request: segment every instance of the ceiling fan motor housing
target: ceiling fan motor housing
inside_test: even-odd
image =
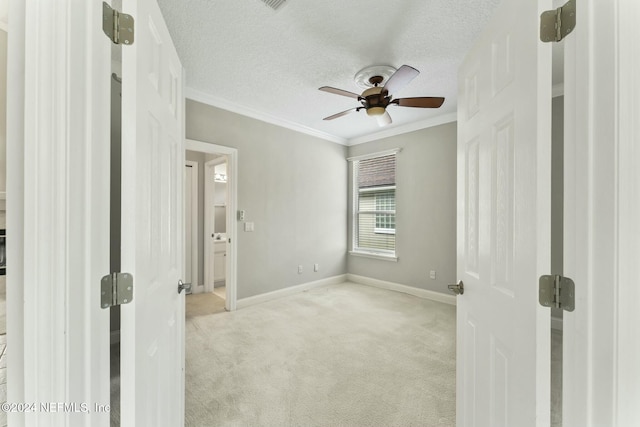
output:
[[[390,101],[390,98],[386,92],[384,92],[382,87],[377,86],[368,89],[363,92],[361,96],[363,98],[362,103],[366,110],[368,116],[378,116],[384,114],[386,108]]]

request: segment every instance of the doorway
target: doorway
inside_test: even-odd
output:
[[[185,166],[191,166],[191,170],[187,172],[193,181],[184,183],[186,187],[191,187],[185,194],[190,194],[189,207],[185,206],[185,214],[189,215],[190,219],[185,218],[185,223],[188,229],[185,234],[185,241],[191,247],[186,251],[189,257],[185,257],[185,271],[191,270],[192,286],[192,294],[211,294],[224,300],[224,307],[226,311],[236,310],[236,271],[236,234],[237,230],[235,216],[237,201],[237,149],[196,141],[186,140]]]
[[[223,155],[209,154],[209,160],[205,163],[204,186],[204,218],[205,240],[204,256],[205,264],[205,290],[226,299],[226,261],[228,245],[228,238],[226,226],[226,219],[228,215],[228,196],[227,157]]]

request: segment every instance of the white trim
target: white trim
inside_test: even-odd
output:
[[[343,145],[347,145],[348,139],[333,135],[302,125],[276,117],[272,115],[219,97],[210,95],[192,88],[186,87],[186,97],[192,100],[222,109],[261,121],[329,141]]]
[[[396,189],[396,185],[390,185],[386,186],[382,186],[363,188],[358,188],[358,192],[361,193],[366,193],[379,192],[391,190],[395,190]],[[388,213],[386,212],[380,212],[383,213]]]
[[[615,281],[614,342],[614,394],[617,398],[614,410],[614,418],[619,426],[640,425],[640,412],[638,408],[638,398],[640,394],[640,345],[640,331],[638,327],[640,323],[640,313],[637,308],[637,304],[640,299],[640,289],[637,284],[637,262],[640,257],[640,228],[637,223],[640,216],[640,172],[637,167],[640,162],[640,123],[638,119],[640,115],[640,85],[638,78],[640,71],[640,47],[638,43],[640,32],[637,24],[640,19],[640,6],[636,0],[632,2],[618,2],[615,19],[618,44],[617,49],[617,89],[616,110],[617,114],[616,173],[615,179],[617,196],[616,241],[615,251],[617,256],[613,277]]]
[[[196,291],[200,285],[199,278],[199,267],[198,262],[200,258],[198,243],[198,201],[199,197],[198,190],[198,174],[199,176],[198,162],[186,160],[184,164],[190,166],[192,170],[191,179],[191,244],[191,273],[192,293],[198,293]]]
[[[391,290],[408,294],[418,297],[456,306],[457,301],[455,296],[438,292],[418,288],[363,276],[347,273],[347,281],[379,288],[384,289]]]
[[[360,257],[382,260],[392,262],[398,262],[398,257],[393,253],[386,254],[360,250],[354,249],[355,250],[349,251],[349,255]]]
[[[7,322],[11,349],[8,353],[8,402],[86,402],[89,407],[109,403],[109,311],[99,308],[101,277],[109,272],[110,102],[110,48],[96,22],[102,20],[102,5],[95,2],[75,2],[70,0],[31,3],[15,0],[10,2],[11,14],[8,63],[8,114],[7,163],[8,181],[7,220],[13,241],[9,246]],[[109,424],[109,413],[92,412],[84,414],[8,413],[8,424],[13,426],[36,425],[64,426],[73,424],[103,426]],[[83,37],[69,37],[68,34],[83,34]]]
[[[215,229],[215,211],[214,207],[212,208],[214,197],[214,186],[212,180],[214,173],[214,166],[221,159],[214,159],[204,163],[204,196],[203,219],[203,230],[204,252],[203,256],[204,268],[204,281],[203,283],[205,292],[213,292],[215,283],[213,267],[215,253],[214,244],[211,239]]]
[[[616,2],[612,5],[595,0],[581,1],[575,30],[565,41],[565,207],[564,230],[565,236],[563,273],[576,282],[576,311],[564,312],[563,427],[602,425],[617,427],[640,425],[640,412],[637,405],[640,394],[639,369],[640,312],[636,309],[640,294],[637,285],[637,261],[640,256],[640,239],[638,231],[638,217],[640,210],[637,162],[640,158],[637,141],[640,131],[638,122],[640,89],[637,78],[640,67],[639,44],[640,28],[636,25],[640,15],[638,2]]]
[[[239,299],[236,306],[240,309],[278,299],[311,289],[330,285],[343,284],[347,279],[347,274],[338,275],[285,288],[245,298]]]
[[[396,233],[395,227],[394,229],[388,228],[379,228],[375,227],[374,230],[374,234],[380,234],[395,235]],[[395,214],[395,212],[391,213],[394,214]]]
[[[347,158],[346,160],[350,162],[357,161],[365,160],[396,154],[402,151],[402,148],[398,147],[399,148],[395,148],[376,152]],[[395,186],[392,187],[395,188]]]
[[[223,154],[227,156],[227,174],[228,178],[227,187],[228,196],[227,207],[227,236],[232,242],[227,244],[226,277],[226,294],[225,307],[227,311],[232,311],[236,310],[237,304],[237,248],[238,244],[236,215],[238,199],[238,150],[234,148],[224,146],[195,140],[186,139],[185,144],[185,149],[213,154]]]
[[[453,112],[436,116],[431,118],[394,127],[371,134],[349,139],[346,145],[351,146],[395,136],[445,124],[457,121],[457,112]]]

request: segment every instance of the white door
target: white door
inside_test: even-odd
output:
[[[457,272],[464,285],[464,294],[457,298],[457,426],[543,426],[549,424],[550,312],[538,304],[537,278],[550,269],[551,45],[540,43],[538,35],[538,18],[542,10],[551,8],[551,1],[504,1],[460,68],[458,110],[458,185]]]
[[[132,46],[123,46],[122,97],[122,271],[132,273],[134,280],[134,294],[132,302],[122,306],[121,349],[121,426],[181,426],[184,422],[184,292],[178,293],[178,282],[183,273],[184,229],[183,219],[184,139],[184,110],[182,68],[156,0],[123,0],[123,11],[135,18],[135,40]]]

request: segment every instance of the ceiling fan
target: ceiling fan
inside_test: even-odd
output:
[[[427,97],[395,98],[391,96],[412,81],[420,72],[416,69],[407,65],[403,65],[389,76],[383,87],[379,85],[386,79],[384,75],[373,75],[367,76],[367,71],[375,73],[386,67],[375,66],[363,70],[356,75],[356,80],[364,75],[369,78],[363,82],[366,88],[361,95],[340,89],[326,86],[320,87],[319,90],[356,99],[363,105],[323,118],[325,120],[331,120],[365,109],[368,115],[376,118],[379,126],[385,126],[392,123],[392,119],[386,109],[388,105],[396,105],[404,107],[429,108],[439,108],[444,102],[444,97]]]

